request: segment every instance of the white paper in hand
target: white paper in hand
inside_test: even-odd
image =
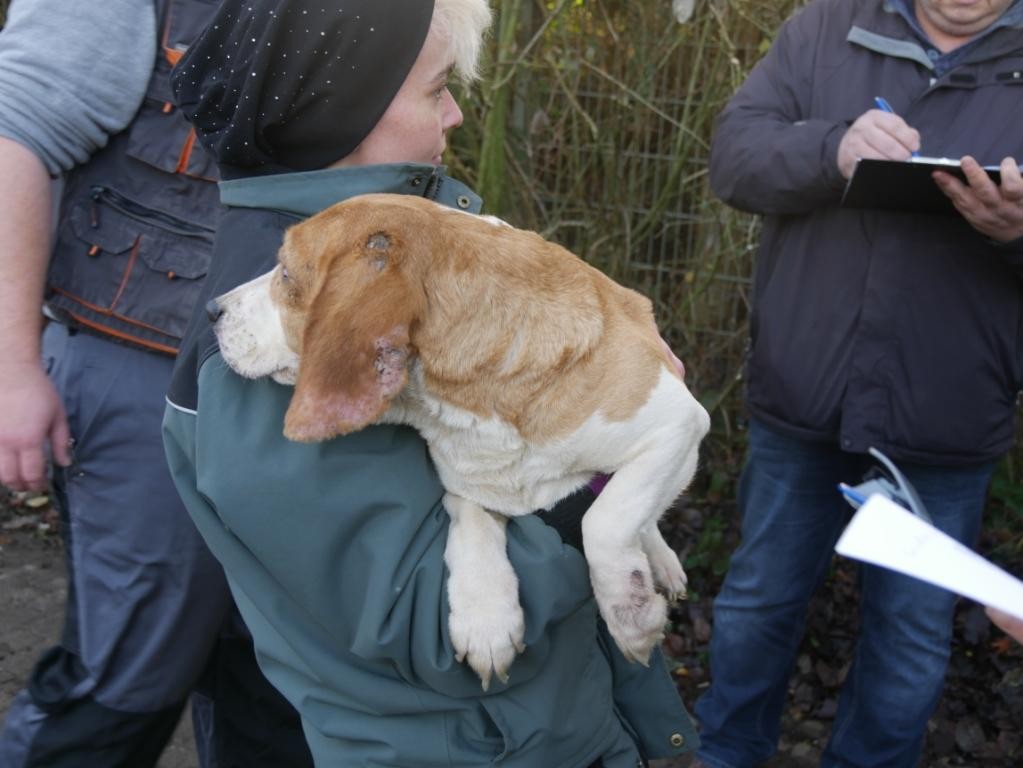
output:
[[[1023,619],[1023,583],[955,540],[888,499],[875,493],[860,507],[836,544],[836,551],[842,555],[891,569],[923,580]]]

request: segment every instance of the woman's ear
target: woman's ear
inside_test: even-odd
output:
[[[302,351],[295,391],[285,418],[284,434],[289,439],[307,442],[319,441],[356,431],[378,419],[407,382],[407,366],[410,354],[409,329],[415,318],[417,303],[403,274],[396,269],[369,284],[362,291],[352,291],[340,274],[331,273],[310,308],[304,333]]]

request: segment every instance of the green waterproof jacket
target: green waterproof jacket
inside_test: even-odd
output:
[[[262,671],[299,711],[316,765],[332,767],[507,766],[511,768],[633,768],[646,759],[676,755],[695,749],[697,737],[659,654],[649,668],[626,663],[600,629],[584,557],[538,517],[515,518],[508,525],[508,555],[519,577],[528,648],[514,661],[507,684],[494,681],[486,694],[471,669],[455,661],[448,633],[443,555],[448,527],[442,489],[421,438],[410,427],[378,426],[320,444],[300,444],[284,439],[281,428],[292,390],[268,380],[244,380],[228,369],[219,354],[207,320],[196,317],[186,337],[170,391],[164,429],[169,465],[186,506],[214,555],[222,562],[239,608],[252,634]],[[271,268],[285,227],[355,193],[374,191],[418,193],[472,211],[480,202],[469,190],[427,166],[402,165],[326,171],[224,182],[221,198],[229,207],[219,231],[206,295],[215,296]]]

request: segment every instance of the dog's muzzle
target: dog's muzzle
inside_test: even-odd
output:
[[[205,306],[206,315],[211,323],[216,323],[223,313],[223,309],[215,298],[209,300]]]

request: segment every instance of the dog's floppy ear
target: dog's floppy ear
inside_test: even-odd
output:
[[[295,390],[285,420],[284,435],[290,439],[309,442],[322,440],[356,431],[376,420],[406,384],[409,353],[409,331],[421,304],[402,270],[391,263],[391,239],[382,233],[374,233],[364,244],[356,270],[336,268],[342,259],[336,258],[310,308],[304,332],[301,359]]]

